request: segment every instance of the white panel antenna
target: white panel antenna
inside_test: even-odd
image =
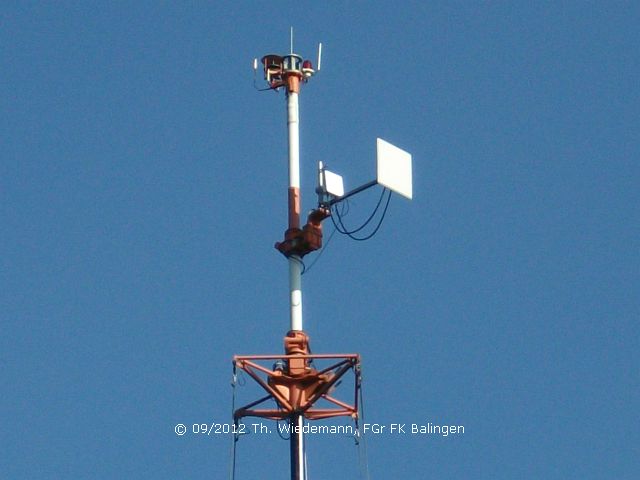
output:
[[[343,177],[328,170],[324,170],[324,188],[327,193],[333,196],[338,197],[342,197],[344,194],[344,190]]]
[[[318,169],[318,187],[316,191],[319,195],[319,200],[320,204],[324,204],[333,200],[343,197],[345,193],[344,188],[343,177],[326,169],[323,162],[319,162]]]
[[[412,199],[412,156],[407,152],[377,137],[377,183],[409,199]]]

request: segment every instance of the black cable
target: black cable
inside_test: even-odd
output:
[[[237,385],[241,387],[244,387],[246,384],[246,378],[243,370],[241,370],[238,372],[237,379]]]
[[[320,258],[330,243],[335,234],[338,230],[334,228],[334,229],[323,247],[320,251],[318,255],[309,266],[304,269],[303,274],[306,273],[311,270],[311,269],[316,263]]]
[[[278,436],[283,440],[290,440],[290,430],[289,433],[289,437],[284,437],[280,428],[280,424],[281,420],[276,419],[276,428]],[[277,410],[281,413],[282,409],[280,405],[276,399],[272,397],[273,400],[276,405]]]
[[[290,437],[291,433],[289,429],[289,436],[287,437],[283,436],[282,432],[280,428],[280,424],[281,420],[276,420],[276,427],[278,435],[281,439],[286,441],[290,440]]]
[[[297,262],[302,266],[302,270],[301,275],[305,275],[304,274],[306,271],[306,266],[303,260],[299,258],[294,256],[290,256],[289,258],[290,258]]]
[[[366,480],[370,480],[369,466],[368,461],[368,453],[366,439],[366,434],[363,433],[361,437],[362,441],[357,443],[358,455],[360,471],[360,475]],[[361,378],[360,376],[361,372],[358,372],[357,381],[359,385],[358,391],[359,401],[359,419],[364,422],[364,405],[362,387]]]
[[[340,206],[341,204],[343,211],[342,209],[341,215],[344,216],[348,215],[349,211],[350,213],[351,203],[350,205],[351,200],[348,198],[341,202],[340,201]]]
[[[336,215],[338,219],[338,224],[339,224],[341,228],[340,232],[343,234],[348,236],[352,234],[352,232],[349,232],[344,224],[342,214],[341,215],[337,209],[336,211]]]
[[[375,208],[371,214],[363,224],[359,227],[348,232],[342,220],[342,217],[346,216],[347,212],[340,213],[340,212],[336,207],[336,215],[338,216],[340,227],[341,225],[342,229],[340,233],[348,235],[356,233],[363,229],[369,224],[376,214],[381,204],[384,194],[388,189],[384,188],[381,194],[377,204]]]
[[[388,191],[388,195],[386,204],[379,222],[375,229],[368,235],[364,237],[356,237],[349,233],[344,233],[352,239],[358,241],[364,241],[369,239],[373,237],[377,232],[381,226],[386,214],[390,201],[391,195],[391,191]],[[343,225],[342,220],[339,213],[336,208],[336,215],[340,224]],[[333,215],[332,218],[333,221]],[[334,223],[335,226],[335,220]]]
[[[367,220],[359,227],[356,229],[349,232],[347,233],[351,234],[359,232],[369,224],[376,214],[382,202],[384,195],[384,193],[388,190],[384,187],[382,192],[374,210]],[[342,223],[342,218],[346,215],[344,214],[340,214],[340,218]]]
[[[235,480],[236,464],[236,444],[239,438],[236,429],[232,433],[232,443],[230,455],[231,456],[230,469],[229,476],[230,480]],[[238,425],[238,421],[235,417],[236,389],[237,382],[237,378],[238,380],[236,366],[234,363],[232,380],[231,384],[232,388],[232,418],[234,418],[234,427]]]
[[[347,199],[345,203],[340,205],[343,209],[342,214],[336,207],[336,216],[338,219],[338,225],[335,221],[332,214],[331,216],[334,226],[338,231],[340,233],[346,235],[350,235],[352,232],[347,231],[347,229],[342,219],[349,211],[349,200]],[[355,231],[358,231],[363,227],[361,226]],[[378,210],[374,210],[374,213]],[[369,222],[365,222],[365,224]]]

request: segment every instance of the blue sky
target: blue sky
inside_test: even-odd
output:
[[[287,265],[273,246],[286,226],[286,128],[284,94],[254,91],[252,60],[267,53],[287,53],[289,26],[295,27],[295,51],[312,58],[323,41],[323,70],[301,93],[301,148],[304,210],[314,208],[315,166],[320,159],[342,174],[349,189],[374,178],[376,136],[413,153],[414,200],[393,197],[382,230],[368,242],[353,242],[337,234],[304,279],[304,319],[315,353],[358,352],[363,357],[366,422],[462,424],[466,433],[456,436],[368,435],[370,478],[512,479],[517,478],[637,478],[639,383],[639,188],[638,67],[640,8],[631,2],[350,2],[323,4],[312,2],[6,2],[1,9],[0,313],[1,318],[2,444],[0,467],[5,478],[228,478],[230,437],[174,434],[174,425],[231,421],[231,356],[236,353],[279,353],[288,324]],[[238,443],[238,478],[287,478],[289,446],[275,435],[247,435]],[[358,478],[357,451],[351,438],[318,436],[309,439],[309,479]],[[356,197],[345,220],[356,226],[375,205],[377,191]]]

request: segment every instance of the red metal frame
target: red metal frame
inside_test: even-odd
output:
[[[266,391],[267,395],[234,411],[234,419],[250,416],[278,420],[283,420],[295,414],[301,415],[310,420],[316,420],[344,416],[358,419],[358,395],[360,387],[360,358],[358,354],[308,354],[308,338],[304,332],[296,331],[289,333],[285,340],[286,353],[282,355],[237,355],[233,357],[234,368],[240,368],[252,378]],[[352,404],[333,398],[330,394],[340,380],[349,370],[353,370],[355,377],[354,399]],[[284,362],[285,367],[281,369],[270,369],[256,362],[269,360],[280,360]],[[325,368],[318,370],[311,367],[311,360],[337,360]],[[271,399],[275,401],[279,407],[268,409],[253,408]],[[313,406],[322,399],[332,404],[337,408],[320,408]]]

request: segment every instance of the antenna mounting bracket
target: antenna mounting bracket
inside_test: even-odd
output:
[[[307,254],[319,249],[322,247],[322,221],[330,216],[330,210],[322,206],[310,212],[308,216],[307,222],[302,229],[298,228],[290,228],[285,231],[284,241],[275,243],[275,248],[288,258],[295,255],[301,258]]]

